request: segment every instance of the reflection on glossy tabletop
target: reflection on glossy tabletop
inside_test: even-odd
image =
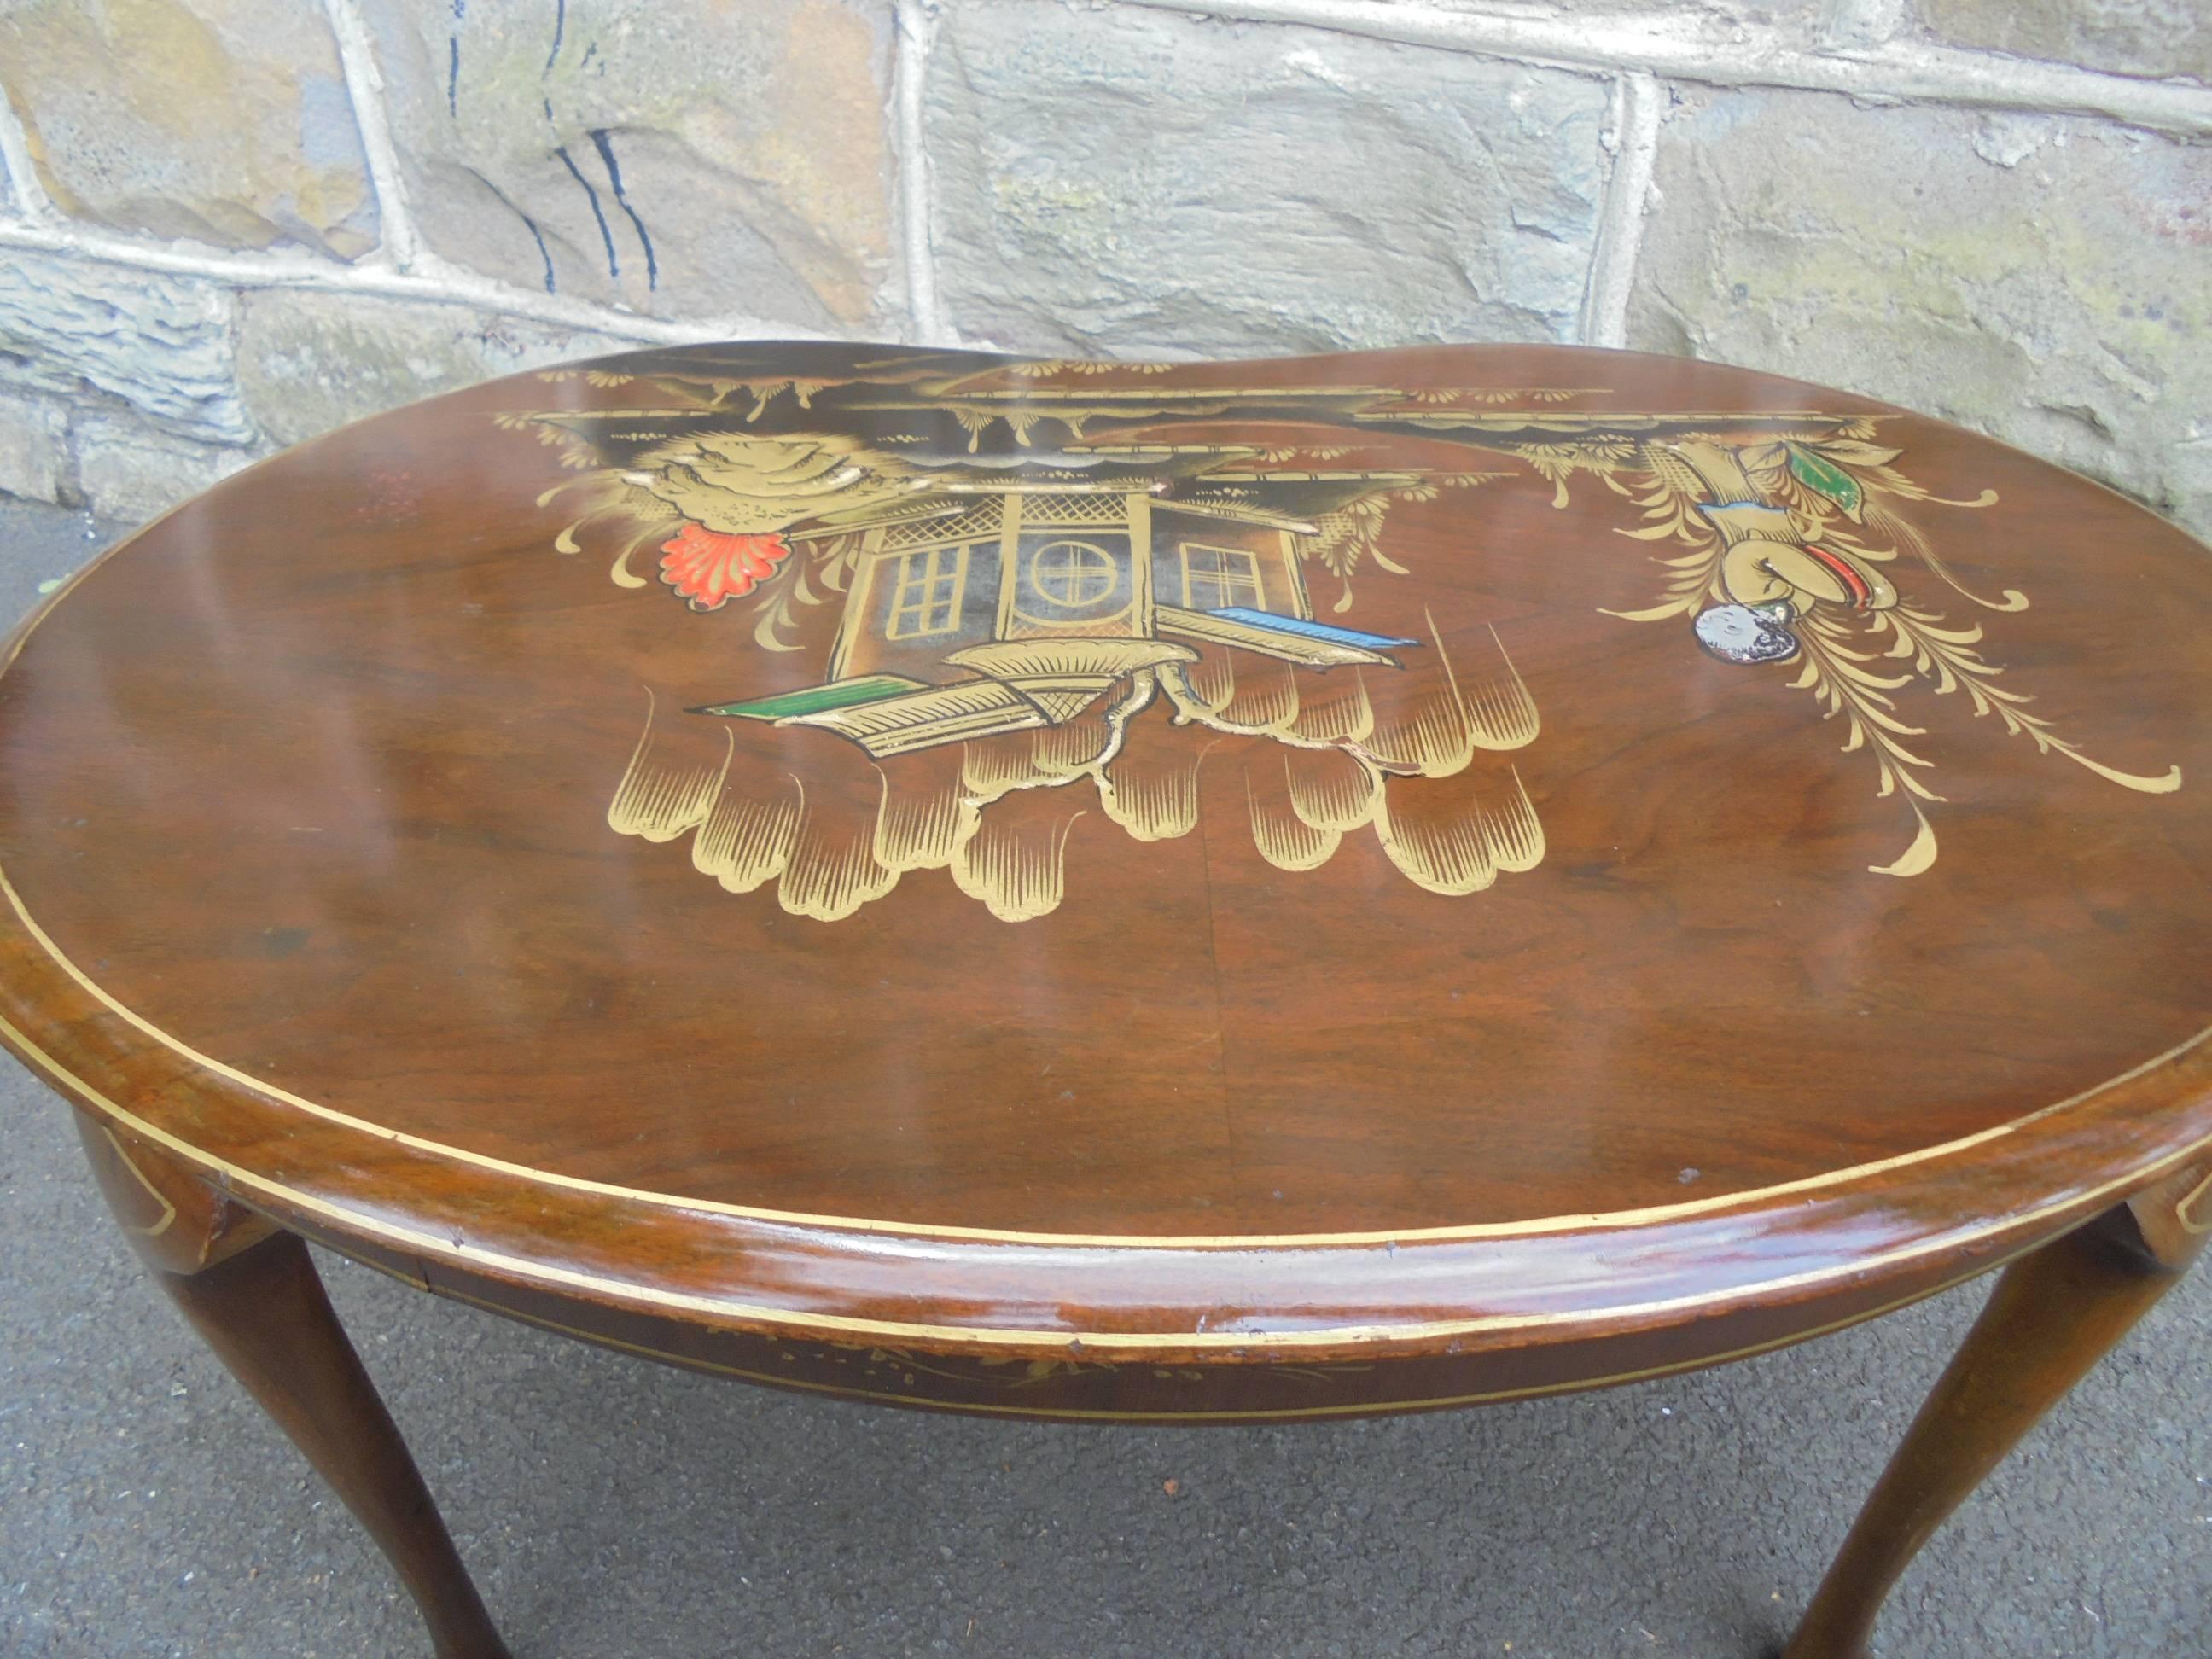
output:
[[[1560,348],[1470,348],[1221,365],[1067,365],[869,346],[675,348],[502,381],[346,428],[235,477],[123,544],[20,634],[0,689],[0,1036],[86,1110],[145,1190],[212,1181],[230,1205],[440,1291],[595,1340],[787,1387],[1022,1415],[1247,1420],[1455,1403],[1614,1381],[1759,1351],[1881,1311],[2021,1255],[2150,1191],[2187,1237],[2212,1224],[2200,1164],[2212,1139],[2212,830],[2206,550],[2098,487],[1962,430],[1856,397],[1717,367]]]

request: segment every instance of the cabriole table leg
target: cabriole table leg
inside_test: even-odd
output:
[[[1785,1650],[1783,1659],[1862,1659],[1881,1607],[1892,1587],[1933,1532],[2041,1418],[2176,1282],[2207,1243],[2212,1164],[2199,1164],[2021,1259],[2004,1271],[1987,1305],[1926,1401],[1866,1504]]]
[[[80,1115],[77,1122],[93,1170],[117,1219],[159,1284],[213,1350],[334,1489],[389,1559],[416,1603],[440,1659],[507,1659],[507,1652],[462,1564],[414,1462],[334,1314],[303,1242],[224,1199],[149,1147],[123,1141],[106,1127]]]

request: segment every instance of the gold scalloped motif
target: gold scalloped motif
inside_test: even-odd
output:
[[[1104,815],[1139,842],[1152,842],[1179,838],[1195,830],[1199,818],[1199,768],[1201,751],[1195,750],[1153,754],[1140,747],[1126,751],[1113,766],[1100,769],[1097,775],[1097,793]]]
[[[647,724],[607,811],[608,823],[617,834],[635,835],[654,843],[672,841],[703,823],[721,787],[722,771],[710,766],[663,766],[653,761],[653,707],[649,693]]]
[[[1254,843],[1261,856],[1279,869],[1298,872],[1318,868],[1334,855],[1342,840],[1338,831],[1315,828],[1298,815],[1291,801],[1286,779],[1265,763],[1246,767],[1244,780]]]
[[[1048,914],[1060,905],[1065,892],[1065,855],[1068,836],[1082,811],[1031,810],[980,816],[971,834],[957,848],[950,868],[956,885],[969,896],[981,902],[994,917],[1006,921],[1029,921]]]
[[[795,781],[790,793],[758,799],[724,789],[692,839],[692,861],[697,871],[715,878],[726,891],[748,893],[783,872],[801,818],[801,796]]]
[[[1299,709],[1288,728],[1287,735],[1297,742],[1314,744],[1364,744],[1375,730],[1375,713],[1364,678],[1356,669],[1351,675],[1333,674],[1307,690],[1301,699]]]
[[[893,872],[949,867],[966,836],[972,832],[967,821],[975,809],[962,791],[959,769],[943,769],[936,779],[918,781],[895,790],[886,773],[872,846],[878,863]]]
[[[1542,828],[1516,773],[1512,775],[1497,807],[1488,807],[1462,775],[1434,780],[1393,779],[1382,793],[1376,819],[1377,836],[1394,865],[1416,884],[1433,892],[1459,896],[1487,890],[1503,871],[1532,869],[1544,856]]]
[[[828,824],[809,811],[802,812],[778,887],[779,902],[786,911],[825,921],[837,921],[889,893],[899,880],[899,872],[885,867],[875,858],[873,825]]]
[[[1188,695],[1183,681],[1203,665],[1170,664],[1131,676],[1096,714],[1055,727],[1012,732],[898,757],[877,764],[878,791],[866,811],[842,794],[819,791],[811,802],[798,780],[775,774],[763,785],[742,786],[728,767],[683,769],[657,762],[652,714],[616,794],[624,832],[665,841],[694,830],[693,864],[732,890],[750,890],[775,878],[780,905],[791,913],[833,921],[890,892],[906,872],[948,869],[957,889],[1007,921],[1047,915],[1065,898],[1067,836],[1084,805],[1060,792],[1087,781],[1105,817],[1138,842],[1178,839],[1198,826],[1205,765],[1239,763],[1255,850],[1276,869],[1304,872],[1329,862],[1350,832],[1370,828],[1387,860],[1419,887],[1460,896],[1487,889],[1499,872],[1532,870],[1543,856],[1544,835],[1523,784],[1510,769],[1486,782],[1495,810],[1475,800],[1468,763],[1480,745],[1456,744],[1427,758],[1389,757],[1355,740],[1303,740],[1286,729],[1253,731]],[[1501,648],[1495,675],[1479,683],[1490,738],[1536,730],[1533,700]],[[1425,680],[1405,690],[1415,708],[1452,709],[1463,732],[1474,726],[1452,652],[1437,633]],[[1407,792],[1449,780],[1462,804],[1438,817]]]
[[[1333,747],[1316,750],[1288,749],[1282,755],[1290,807],[1300,819],[1316,830],[1340,831],[1358,828],[1372,821],[1383,790],[1383,775],[1372,761],[1348,748]]]

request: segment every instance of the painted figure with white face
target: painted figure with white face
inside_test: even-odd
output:
[[[1788,512],[1762,503],[1734,502],[1700,509],[1723,540],[1719,580],[1727,601],[1706,608],[1692,622],[1696,637],[1708,653],[1726,661],[1747,664],[1790,660],[1801,646],[1790,624],[1820,604],[1861,611],[1888,610],[1898,603],[1897,591],[1886,577],[1855,554],[1806,542],[1795,534]]]

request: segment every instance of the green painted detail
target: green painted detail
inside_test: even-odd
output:
[[[1792,443],[1787,450],[1789,469],[1802,484],[1832,500],[1850,518],[1857,520],[1864,503],[1862,488],[1856,479],[1847,471],[1814,453]]]
[[[878,674],[856,677],[758,699],[696,708],[689,712],[771,721],[885,700],[920,688],[920,683],[896,675]]]

